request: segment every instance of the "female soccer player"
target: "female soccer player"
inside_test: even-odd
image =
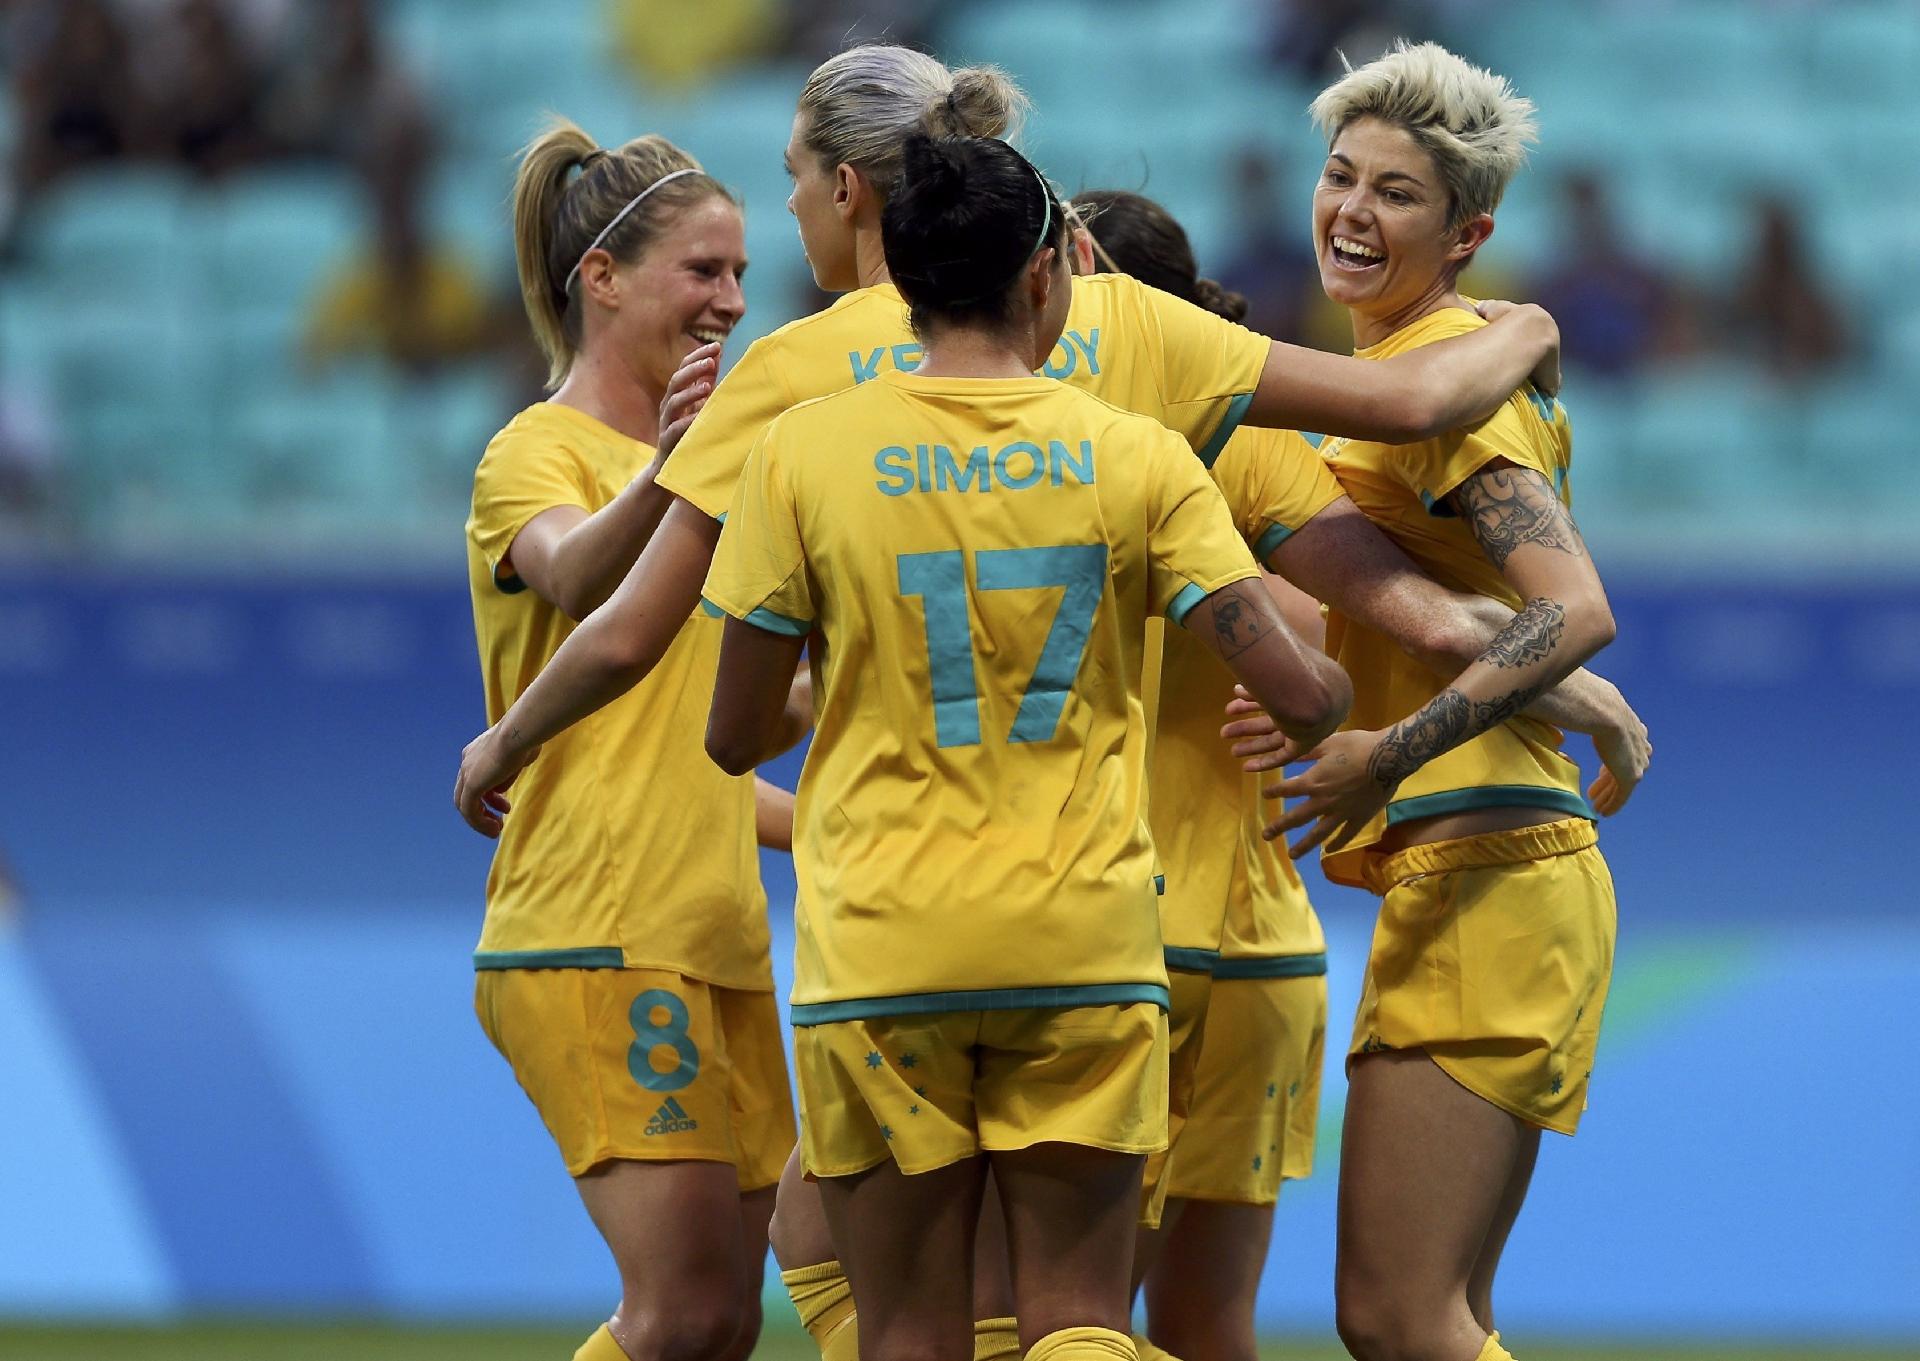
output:
[[[591,722],[557,736],[517,791],[489,876],[485,925],[476,958],[479,1019],[541,1114],[621,1272],[621,1306],[576,1354],[585,1360],[745,1357],[758,1334],[760,1281],[775,1181],[795,1138],[756,857],[754,781],[718,772],[698,745],[719,646],[719,623],[701,618],[681,632],[653,675]],[[746,263],[739,206],[685,153],[657,136],[602,150],[581,129],[562,121],[524,152],[514,192],[516,251],[525,306],[558,390],[514,418],[490,443],[478,467],[467,535],[471,589],[488,711],[496,718],[629,569],[667,497],[652,484],[657,455],[681,435],[710,388],[720,345],[744,312],[739,280]]]
[[[1072,290],[1064,211],[1034,166],[998,139],[912,137],[881,225],[885,254],[924,352],[916,372],[895,371],[779,416],[752,449],[706,589],[728,622],[706,742],[724,769],[747,771],[780,739],[784,699],[809,635],[819,630],[820,722],[798,790],[799,957],[793,1006],[805,1152],[860,1310],[861,1356],[973,1356],[972,1241],[990,1161],[1004,1210],[1021,1342],[1030,1358],[1127,1358],[1132,1230],[1144,1155],[1166,1141],[1166,983],[1143,807],[1145,726],[1139,695],[1146,617],[1163,611],[1210,645],[1299,743],[1331,730],[1345,707],[1345,678],[1282,623],[1219,496],[1178,435],[1036,372],[1064,333]]]
[[[1350,1352],[1363,1361],[1459,1361],[1508,1357],[1495,1332],[1491,1287],[1505,1241],[1524,1200],[1543,1128],[1572,1134],[1583,1108],[1611,968],[1616,904],[1588,805],[1555,730],[1520,713],[1532,698],[1613,637],[1604,589],[1565,504],[1570,442],[1566,413],[1551,399],[1526,391],[1485,420],[1419,443],[1336,440],[1321,450],[1359,507],[1430,571],[1520,611],[1481,657],[1449,685],[1437,682],[1386,639],[1333,611],[1327,646],[1356,679],[1352,728],[1321,746],[1317,765],[1277,788],[1304,798],[1273,830],[1312,825],[1294,853],[1325,841],[1327,875],[1383,895],[1349,1059],[1350,1085],[1341,1168],[1337,1323]],[[1311,110],[1330,147],[1311,214],[1323,289],[1351,312],[1359,357],[1377,362],[1481,327],[1454,281],[1493,230],[1493,212],[1533,136],[1532,107],[1503,80],[1433,45],[1401,46],[1322,91]],[[1594,802],[1610,805],[1618,794],[1603,771]]]
[[[1150,1163],[1149,1183],[1167,1202],[1159,1233],[1142,1232],[1136,1274],[1145,1274],[1151,1342],[1191,1361],[1255,1357],[1254,1305],[1281,1180],[1306,1176],[1311,1168],[1325,1020],[1324,939],[1292,862],[1260,834],[1267,819],[1259,788],[1220,741],[1218,712],[1234,695],[1231,675],[1185,637],[1168,635],[1160,683],[1149,805],[1155,842],[1168,876],[1161,917],[1175,1001],[1169,1019],[1185,1016],[1200,1038],[1175,1053],[1197,1064],[1184,1109],[1177,1078],[1169,1154]],[[1309,443],[1295,432],[1246,428],[1233,435],[1210,470],[1246,540],[1263,563],[1381,633],[1449,679],[1480,654],[1513,613],[1495,601],[1451,591],[1425,574],[1358,510]],[[1136,192],[1095,190],[1076,195],[1073,206],[1087,225],[1090,258],[1236,321],[1245,301],[1199,275],[1184,229],[1162,206]],[[1644,727],[1610,683],[1580,671],[1534,703],[1531,714],[1594,735],[1627,791],[1645,770]],[[1296,631],[1318,643],[1322,627],[1316,603],[1278,576],[1267,581]]]

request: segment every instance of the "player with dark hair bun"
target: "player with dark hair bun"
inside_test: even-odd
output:
[[[1056,196],[1036,168],[1008,144],[997,139],[916,137],[909,137],[903,149],[903,183],[882,214],[882,240],[892,280],[910,306],[909,322],[923,341],[930,328],[945,325],[1009,325],[1018,305],[1008,286],[1037,251],[1051,245],[1063,261],[1069,221]]]
[[[778,715],[809,636],[819,633],[817,727],[796,794],[797,956],[792,1008],[806,1156],[858,1313],[862,1357],[972,1355],[974,1239],[990,1166],[1003,1210],[1021,1348],[1032,1361],[1134,1361],[1128,1330],[1133,1239],[1145,1155],[1164,1146],[1167,1120],[1167,994],[1151,843],[1143,820],[1146,732],[1140,696],[1148,616],[1163,612],[1205,641],[1302,743],[1331,731],[1345,709],[1346,678],[1283,623],[1218,493],[1180,435],[1038,371],[1061,339],[1073,292],[1064,209],[1037,170],[1003,141],[908,137],[899,181],[881,219],[887,264],[925,351],[915,372],[895,370],[779,415],[753,444],[704,591],[727,618],[707,737],[708,753],[727,771],[749,770],[780,738]]]

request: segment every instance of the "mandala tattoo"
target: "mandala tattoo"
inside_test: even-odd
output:
[[[1440,754],[1523,711],[1545,688],[1537,685],[1520,688],[1491,701],[1475,701],[1450,686],[1420,710],[1386,732],[1369,761],[1368,774],[1383,787],[1391,787]]]
[[[1466,481],[1455,494],[1455,504],[1494,566],[1503,568],[1510,554],[1524,544],[1532,544],[1584,557],[1584,542],[1566,507],[1562,505],[1545,475],[1528,468],[1511,466],[1490,469]]]
[[[1566,608],[1550,598],[1539,597],[1530,601],[1491,642],[1481,659],[1496,667],[1508,669],[1535,665],[1547,659],[1563,632]]]

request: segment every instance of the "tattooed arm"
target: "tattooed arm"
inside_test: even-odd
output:
[[[1305,747],[1317,744],[1335,732],[1351,705],[1352,689],[1346,673],[1329,657],[1308,645],[1287,624],[1260,578],[1249,578],[1219,589],[1195,604],[1182,619],[1182,625],[1216,653],[1288,737]]]
[[[1576,526],[1544,475],[1499,458],[1486,465],[1455,492],[1451,504],[1473,531],[1487,557],[1528,602],[1457,679],[1420,710],[1381,732],[1349,732],[1321,745],[1318,765],[1268,792],[1303,800],[1267,829],[1270,837],[1311,824],[1311,831],[1291,849],[1296,858],[1324,841],[1337,849],[1386,805],[1400,782],[1426,762],[1515,715],[1613,639],[1614,625],[1604,590]]]

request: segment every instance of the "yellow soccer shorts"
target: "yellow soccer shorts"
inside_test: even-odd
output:
[[[1463,1087],[1530,1124],[1561,1133],[1574,1134],[1585,1104],[1613,959],[1617,915],[1613,887],[1592,822],[1574,819],[1407,848],[1368,861],[1368,882],[1382,897],[1349,1057],[1385,1049],[1420,1048]]]
[[[1256,973],[1261,965],[1276,970],[1310,958],[1321,972],[1293,976],[1215,976],[1191,1105],[1184,1126],[1167,1154],[1166,1193],[1174,1197],[1257,1205],[1275,1204],[1282,1180],[1311,1176],[1323,1065],[1327,1010],[1324,955],[1267,960],[1222,960],[1224,972]]]
[[[1168,1034],[1165,1013],[1154,1003],[1064,1008],[987,1010],[864,1018],[795,1027],[795,1060],[801,1100],[801,1139],[807,1171],[818,1177],[853,1175],[891,1159],[908,1175],[929,1171],[987,1152],[1015,1150],[1050,1141],[1130,1153],[1151,1153],[1166,1145]]]
[[[476,1007],[482,1026],[508,1062],[560,1149],[570,1174],[578,1176],[610,1160],[731,1162],[743,1192],[776,1184],[796,1137],[780,1019],[772,993],[720,988],[673,971],[645,968],[594,969],[485,969],[476,974]]]
[[[1168,1150],[1178,1145],[1192,1106],[1208,1022],[1213,979],[1210,972],[1168,966],[1170,1007],[1168,1012],[1169,1056],[1167,1148],[1149,1157],[1144,1173],[1140,1223],[1149,1229],[1160,1226],[1169,1192],[1166,1174]]]

